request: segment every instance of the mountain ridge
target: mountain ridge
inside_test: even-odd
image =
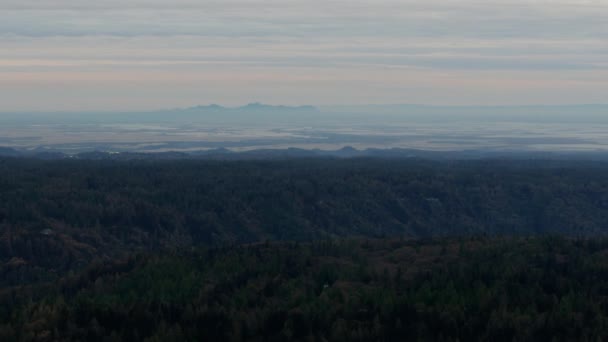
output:
[[[280,110],[285,111],[320,111],[317,107],[310,105],[289,106],[287,105],[274,105],[266,104],[258,102],[253,102],[242,106],[232,107],[225,106],[216,104],[200,105],[195,106],[191,107],[174,109],[171,111],[241,111],[276,111]]]

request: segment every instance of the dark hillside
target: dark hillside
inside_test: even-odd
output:
[[[140,341],[408,341],[598,341],[608,335],[608,268],[606,261],[608,240],[571,240],[559,238],[479,239],[442,239],[425,241],[352,239],[309,243],[274,243],[134,257],[107,263],[95,263],[79,274],[68,276],[53,284],[0,296],[0,341]]]
[[[436,162],[416,160],[336,159],[293,159],[273,161],[248,161],[138,160],[124,161],[0,159],[0,259],[3,284],[17,284],[26,278],[52,279],[59,272],[79,268],[96,258],[111,258],[137,251],[182,249],[200,245],[216,246],[270,240],[306,241],[325,238],[402,236],[406,237],[562,234],[573,236],[604,236],[608,231],[608,164],[585,162],[500,161]]]

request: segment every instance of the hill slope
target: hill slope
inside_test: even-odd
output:
[[[358,159],[343,160],[323,159],[300,159],[276,161],[251,161],[133,160],[121,161],[0,159],[0,259],[6,272],[18,265],[19,272],[2,278],[2,283],[17,284],[23,278],[37,277],[41,280],[56,276],[54,272],[80,268],[94,258],[118,256],[145,250],[185,249],[200,245],[212,246],[273,240],[312,240],[339,237],[506,235],[562,234],[573,236],[602,236],[608,234],[608,165],[604,163],[534,162],[527,161],[442,162]]]
[[[15,291],[12,295],[0,296],[0,340],[125,341],[142,340],[161,341],[209,340],[214,341],[394,341],[413,340],[438,341],[596,341],[608,335],[607,263],[608,241],[536,238],[532,239],[448,239],[430,241],[370,240],[325,241],[309,244],[277,243],[134,257],[119,261],[90,265],[86,271],[49,285]]]

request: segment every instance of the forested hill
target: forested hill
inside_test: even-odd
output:
[[[608,267],[606,260],[608,241],[604,239],[576,240],[544,237],[512,239],[360,240],[321,241],[310,243],[274,243],[137,256],[105,263],[94,263],[78,274],[67,275],[58,281],[40,286],[0,292],[0,341],[343,341],[602,341],[608,334]]]
[[[392,236],[425,237],[429,236],[563,234],[574,236],[608,235],[608,164],[529,161],[436,162],[408,160],[352,159],[297,159],[277,161],[213,161],[173,160],[107,161],[57,160],[53,161],[0,158],[0,257],[4,283],[17,283],[25,271],[42,278],[47,276],[41,269],[54,271],[78,268],[94,258],[115,256],[141,250],[182,249],[197,245],[225,245],[270,240],[308,240],[347,236],[372,237]]]

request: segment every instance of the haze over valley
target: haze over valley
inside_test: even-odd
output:
[[[141,112],[6,113],[0,116],[0,145],[22,151],[48,151],[70,154],[95,151],[112,152],[199,152],[221,149],[238,152],[243,151],[271,149],[282,150],[290,148],[329,151],[351,147],[358,150],[375,149],[404,149],[434,151],[537,152],[608,152],[608,105],[538,106],[452,106],[394,105],[346,106],[275,106],[253,103],[242,107],[200,106],[190,108]]]

